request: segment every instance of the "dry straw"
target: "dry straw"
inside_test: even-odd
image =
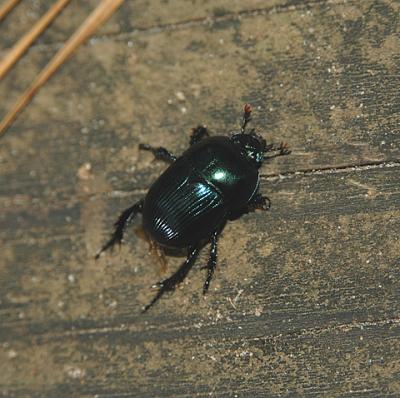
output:
[[[8,13],[12,11],[12,9],[22,0],[7,0],[9,1],[5,1],[0,7],[0,22],[5,18]]]
[[[55,18],[62,10],[67,4],[71,0],[58,0],[46,13],[32,28],[32,29],[17,42],[0,62],[0,82],[6,74],[13,65],[20,59],[23,54],[37,38],[47,27]]]
[[[57,70],[76,49],[80,45],[90,37],[98,27],[110,17],[113,13],[125,0],[103,0],[99,6],[92,12],[77,30],[37,76],[28,89],[22,95],[0,123],[0,137],[15,119],[19,112],[27,105],[37,92]]]

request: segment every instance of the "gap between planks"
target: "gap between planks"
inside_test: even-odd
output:
[[[272,174],[261,174],[260,176],[261,180],[266,181],[280,179],[286,179],[298,177],[305,177],[321,175],[345,173],[355,171],[367,171],[375,169],[386,169],[400,167],[400,160],[388,160],[390,161],[372,162],[356,165],[347,165],[332,167],[298,170]],[[110,191],[112,192],[102,193],[113,198],[123,198],[141,194],[143,195],[147,193],[148,189],[137,189],[132,191],[116,190]],[[96,196],[99,194],[94,194],[91,196]]]
[[[349,332],[353,330],[375,327],[382,327],[389,326],[400,327],[400,317],[390,318],[344,323],[319,327],[315,327],[305,328],[294,331],[289,331],[288,333],[268,334],[264,336],[250,337],[246,338],[246,341],[250,341],[277,340],[290,338],[313,337],[323,334],[337,331],[345,333]],[[103,336],[113,334],[123,334],[128,333],[141,334],[145,330],[137,326],[137,317],[130,323],[123,323],[119,325],[91,327],[87,328],[80,328],[75,326],[72,330],[66,330],[58,332],[40,332],[32,336],[33,339],[38,340],[42,343],[52,341],[63,340],[67,338],[72,338],[90,336]],[[180,330],[190,330],[190,327],[179,327],[169,329],[170,332],[176,333]],[[143,325],[148,328],[147,331],[154,331],[156,327],[152,327],[147,318]],[[209,326],[214,326],[214,322],[201,324],[203,329]],[[4,323],[12,328],[13,324]],[[230,322],[229,325],[234,325],[235,323]],[[192,330],[199,330],[196,327]],[[15,327],[21,327],[20,324]],[[166,330],[157,330],[162,332]]]
[[[260,174],[260,178],[263,180],[286,179],[295,177],[300,176],[304,176],[304,177],[317,175],[336,174],[349,172],[354,171],[367,171],[375,169],[379,169],[400,167],[400,160],[395,159],[395,160],[380,161],[363,163],[358,165],[345,165],[333,167],[327,167],[310,169],[306,169],[286,172],[274,174]]]

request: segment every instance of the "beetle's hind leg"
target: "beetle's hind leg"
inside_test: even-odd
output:
[[[203,294],[206,294],[209,288],[210,283],[212,279],[216,267],[217,261],[217,255],[218,239],[219,235],[218,231],[215,231],[212,236],[211,240],[210,255],[206,268],[207,268],[207,277],[203,286]]]
[[[192,129],[192,132],[190,138],[190,146],[191,146],[202,140],[204,138],[208,137],[209,135],[209,133],[206,127],[204,126],[199,125],[198,127]]]
[[[169,163],[173,163],[176,159],[176,156],[169,152],[166,148],[162,147],[154,147],[150,145],[141,143],[140,145],[139,143],[139,149],[144,150],[146,150],[152,152],[155,157],[155,159],[165,161]]]
[[[173,291],[175,289],[176,285],[183,281],[192,267],[199,253],[200,249],[197,247],[191,247],[188,252],[186,260],[174,274],[168,278],[155,284],[154,287],[158,287],[159,289],[157,293],[150,303],[143,307],[142,312],[144,313],[158,301],[163,295],[165,293],[169,291]]]
[[[132,206],[124,210],[115,223],[115,229],[109,241],[102,247],[100,251],[96,254],[95,259],[97,259],[100,257],[101,253],[111,248],[116,244],[121,244],[126,227],[132,222],[136,215],[142,211],[143,207],[143,199],[138,202]]]

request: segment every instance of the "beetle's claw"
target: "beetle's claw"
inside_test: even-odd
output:
[[[162,297],[165,292],[174,290],[174,286],[175,287],[172,283],[168,283],[168,279],[163,281],[158,282],[153,285],[152,284],[152,288],[158,288],[158,290],[156,294],[152,300],[151,299],[150,303],[143,307],[141,312],[144,313],[150,308]]]
[[[101,249],[95,256],[96,261],[100,256],[101,254],[109,249],[112,251],[114,248],[117,243],[120,251],[123,240],[123,235],[122,231],[119,230],[121,229],[117,229],[109,240]],[[115,224],[118,225],[118,222]]]
[[[268,200],[270,199],[266,200],[265,200],[261,207],[261,209],[266,211],[270,210],[271,206],[271,202]]]
[[[154,289],[158,289],[163,287],[164,286],[164,282],[162,281],[158,281],[160,282],[157,282],[151,286]]]
[[[144,306],[143,305],[141,312],[144,313],[148,311],[148,309],[152,307],[161,297],[163,293],[163,291],[161,290],[159,290],[155,297],[150,301],[151,302]]]

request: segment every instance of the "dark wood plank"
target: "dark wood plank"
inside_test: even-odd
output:
[[[47,253],[82,253],[84,248],[76,250],[78,235],[62,240],[58,239],[59,228],[53,224],[49,231],[54,240],[33,245],[19,244],[19,257],[32,256],[41,260],[26,264],[24,272],[14,269],[21,261],[10,260],[5,268],[4,281],[18,283],[23,290],[16,291],[9,285],[7,302],[3,304],[1,336],[3,352],[10,373],[15,365],[24,374],[29,374],[45,356],[49,361],[38,379],[35,373],[26,382],[29,389],[51,396],[69,393],[87,395],[96,393],[100,396],[152,396],[191,396],[191,391],[210,392],[230,396],[234,393],[277,394],[304,392],[311,396],[330,391],[339,394],[367,391],[369,395],[396,393],[395,369],[398,357],[399,297],[398,242],[396,235],[399,225],[398,166],[315,175],[301,175],[264,182],[263,191],[269,193],[275,204],[270,214],[252,214],[228,226],[221,241],[220,262],[208,300],[202,300],[201,289],[204,273],[194,270],[182,289],[163,300],[146,316],[139,314],[140,306],[148,301],[152,293],[147,287],[158,277],[157,267],[146,253],[147,246],[133,235],[119,255],[110,255],[96,263],[88,257],[63,261],[55,269],[52,258],[41,258]],[[45,383],[44,375],[53,375]]]
[[[392,9],[382,3],[364,2],[364,15],[350,6],[347,15],[344,6],[314,5],[309,12],[288,8],[280,13],[249,16],[238,20],[236,16],[210,26],[196,25],[183,29],[137,32],[120,40],[106,39],[83,48],[39,94],[10,131],[10,136],[20,136],[28,129],[44,133],[31,135],[39,147],[54,145],[68,157],[73,153],[86,153],[89,149],[100,148],[94,155],[101,161],[122,147],[135,144],[137,140],[162,141],[171,147],[178,141],[181,149],[185,148],[188,130],[201,121],[220,133],[236,128],[242,102],[252,102],[256,109],[255,126],[263,130],[268,138],[287,140],[295,151],[282,170],[305,169],[379,162],[398,158],[400,145],[396,115],[399,111],[398,89],[400,81],[395,60],[397,55],[397,16],[395,4]],[[3,115],[19,94],[28,84],[52,53],[45,49],[44,54],[37,50],[21,61],[20,68],[9,75],[0,88],[1,102],[0,111]],[[118,158],[118,165],[131,166],[132,160]],[[376,22],[385,20],[387,28],[376,29]],[[63,131],[77,131],[65,141]],[[102,162],[101,170],[112,167],[111,162]],[[183,93],[185,101],[178,100],[177,93]],[[13,142],[11,137],[3,146]],[[87,151],[79,150],[83,144]]]
[[[257,396],[399,396],[399,328],[400,179],[398,23],[400,6],[394,1],[329,1],[249,2],[187,3],[175,0],[162,7],[146,1],[135,15],[135,2],[128,2],[93,43],[81,48],[42,91],[0,142],[0,309],[0,396],[16,397]],[[221,240],[218,268],[209,293],[204,300],[201,293],[207,249],[181,288],[161,300],[146,316],[139,309],[152,298],[151,285],[165,274],[134,226],[120,252],[109,253],[96,262],[92,256],[107,237],[117,213],[142,196],[164,167],[136,149],[139,142],[159,142],[178,153],[186,147],[190,128],[204,122],[217,134],[237,128],[243,102],[254,104],[254,126],[269,140],[287,140],[294,151],[289,157],[275,160],[262,168],[262,192],[270,197],[273,205],[270,213],[252,213],[227,226]],[[54,51],[53,45],[76,21],[92,3],[73,2],[74,18],[65,15],[59,26],[26,56],[0,86],[1,115]],[[169,274],[183,259],[169,258]]]

